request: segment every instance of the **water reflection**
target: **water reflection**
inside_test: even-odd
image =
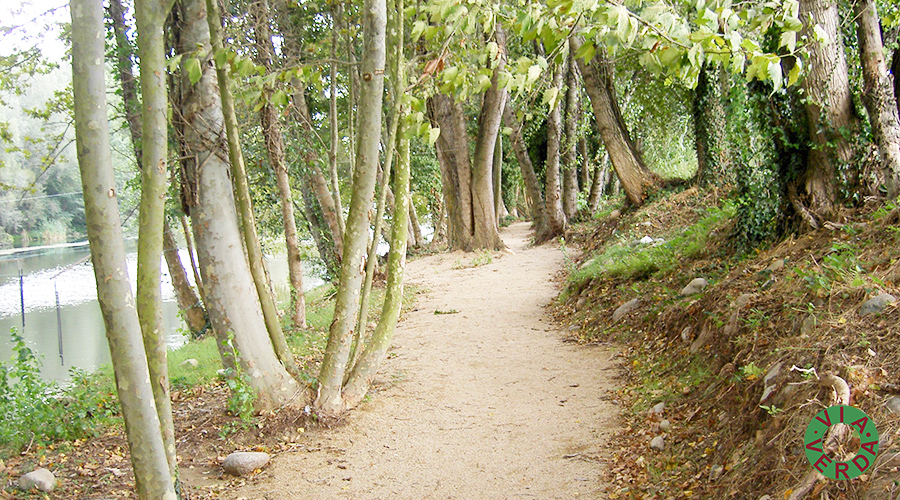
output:
[[[24,252],[0,252],[0,360],[7,362],[12,352],[8,333],[13,326],[20,332],[32,348],[43,356],[43,374],[46,379],[64,380],[71,366],[91,370],[110,361],[104,326],[96,296],[96,287],[87,244],[72,244],[31,249]],[[163,263],[162,274],[163,319],[169,345],[177,348],[187,340],[182,333],[186,327],[178,314],[178,310],[167,269]],[[268,258],[270,274],[280,303],[288,301],[287,261],[283,254]],[[131,240],[127,261],[128,272],[134,285],[136,273],[136,254]],[[305,266],[304,287],[309,289],[323,283],[312,274],[312,266]],[[24,294],[25,326],[23,331],[21,311]],[[186,251],[182,249],[182,260],[187,266],[189,261]],[[59,323],[57,319],[57,292],[59,300]],[[59,355],[61,337],[62,357]],[[189,271],[188,276],[193,283],[193,277]]]

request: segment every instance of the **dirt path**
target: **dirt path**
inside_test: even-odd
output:
[[[413,261],[408,266],[408,280],[423,290],[414,310],[405,314],[395,336],[393,354],[382,368],[376,394],[348,417],[349,423],[339,429],[315,431],[296,452],[282,454],[250,484],[228,493],[224,498],[281,500],[296,499],[546,499],[601,498],[604,464],[601,450],[616,427],[617,410],[603,395],[613,384],[609,350],[562,343],[561,335],[545,317],[543,307],[558,293],[552,279],[564,260],[556,245],[528,248],[528,225],[520,222],[501,233],[513,253],[495,253],[491,263],[469,268],[475,255],[458,253],[437,255]]]

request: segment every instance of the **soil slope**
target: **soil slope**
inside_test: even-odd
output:
[[[369,401],[349,415],[347,424],[334,429],[307,431],[296,450],[276,456],[269,467],[246,484],[222,495],[229,499],[428,499],[601,498],[607,470],[603,448],[618,428],[618,409],[607,397],[615,371],[610,350],[564,343],[562,334],[547,318],[544,308],[558,293],[554,278],[563,264],[563,253],[554,245],[530,247],[528,225],[519,222],[501,233],[511,251],[494,254],[491,259],[463,253],[439,254],[408,263],[407,280],[423,291],[413,311],[406,313],[397,330],[392,349]],[[478,260],[492,262],[474,267]]]

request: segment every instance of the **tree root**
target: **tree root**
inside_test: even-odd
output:
[[[828,372],[819,378],[819,386],[831,388],[834,392],[834,404],[849,405],[850,401],[850,389],[848,383],[842,378],[832,373]],[[805,498],[806,496],[824,476],[817,470],[813,468],[793,490],[787,500],[799,500]],[[845,425],[833,426],[825,441],[832,447],[837,443],[844,441],[850,429]]]
[[[813,229],[819,229],[819,225],[815,218],[801,201],[798,194],[796,183],[792,181],[787,184],[787,190],[788,198],[792,206],[801,218]]]

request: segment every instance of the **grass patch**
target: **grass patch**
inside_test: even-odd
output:
[[[643,279],[654,275],[667,273],[676,269],[683,261],[697,257],[707,249],[711,234],[728,222],[735,214],[734,206],[727,204],[722,207],[711,208],[705,217],[693,225],[671,235],[662,242],[634,245],[630,242],[619,242],[606,246],[603,251],[591,258],[588,263],[571,274],[569,282],[580,283],[596,277],[634,279]]]

